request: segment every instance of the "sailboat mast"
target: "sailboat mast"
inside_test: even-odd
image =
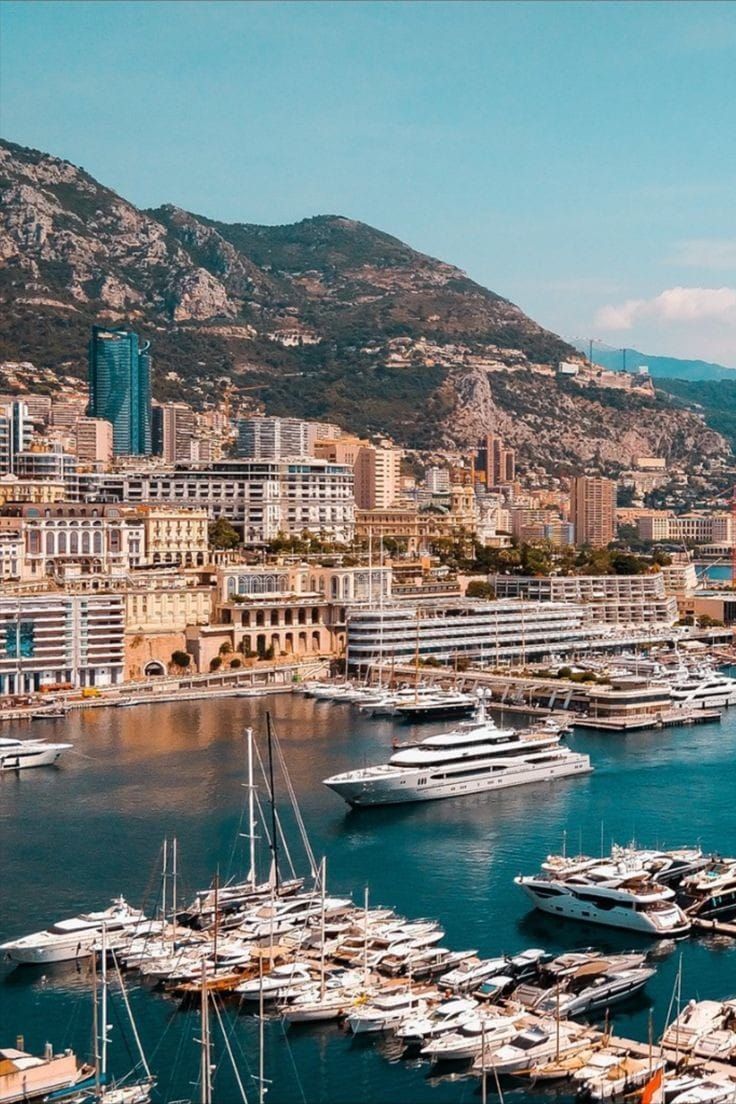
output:
[[[270,711],[266,713],[268,748],[269,781],[271,806],[271,822],[272,826],[271,839],[271,845],[274,867],[274,881],[276,894],[278,895],[279,885],[278,840],[274,782],[272,735],[271,715]]]
[[[106,924],[103,923],[101,933],[101,993],[100,1010],[101,1014],[100,1021],[100,1078],[104,1085],[106,1080],[107,1070],[108,1017],[108,986],[107,963],[107,937]]]
[[[263,981],[263,958],[262,953],[259,953],[259,1072],[258,1085],[259,1083],[258,1096],[259,1104],[264,1104],[265,1092],[265,1040],[264,1036],[265,1030],[264,1002]]]
[[[99,1033],[98,983],[97,970],[97,960],[96,949],[93,948],[92,961],[92,987],[93,1009],[93,1038],[94,1060],[94,1081],[96,1090],[99,1092],[101,1081],[100,1071],[101,1055]]]
[[[369,890],[366,884],[364,896],[364,932],[363,965],[363,985],[367,988],[368,980],[368,912]]]
[[[200,1104],[212,1104],[211,1052],[209,1021],[209,1002],[206,981],[206,966],[203,960],[201,970],[201,1085]]]
[[[167,886],[168,848],[168,840],[165,838],[163,842],[162,873],[162,920],[165,926],[167,907]]]
[[[249,865],[248,880],[252,888],[255,889],[256,879],[255,833],[256,829],[255,814],[255,802],[253,772],[253,731],[250,727],[246,729],[247,745],[247,766],[248,808],[249,856]]]
[[[177,868],[178,852],[177,838],[174,836],[172,844],[172,943],[174,943],[176,936],[177,914],[177,882],[178,872]]]
[[[321,885],[321,913],[320,936],[320,999],[323,1000],[325,996],[325,930],[326,922],[325,918],[326,908],[326,857],[323,857],[321,867],[320,877]]]

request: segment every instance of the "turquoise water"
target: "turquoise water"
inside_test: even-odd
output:
[[[594,943],[608,949],[650,945],[642,937],[551,920],[530,911],[511,879],[519,871],[534,871],[547,852],[560,850],[565,831],[568,849],[598,852],[600,840],[676,846],[701,841],[704,847],[736,854],[736,710],[720,724],[625,735],[579,734],[570,744],[589,753],[597,770],[588,777],[474,797],[354,813],[320,783],[326,774],[385,759],[397,730],[390,721],[370,721],[351,708],[282,695],[268,700],[316,854],[327,854],[329,891],[361,894],[367,881],[373,904],[393,905],[407,915],[441,917],[449,946],[494,954],[534,945],[557,951]],[[183,884],[181,898],[207,883],[217,864],[225,878],[242,858],[235,847],[243,800],[245,724],[264,730],[264,703],[242,699],[84,712],[64,723],[36,722],[33,734],[68,738],[76,745],[62,767],[0,778],[0,940],[38,929],[54,919],[103,905],[121,891],[133,901],[151,900],[162,837],[178,836]],[[399,1059],[390,1042],[353,1041],[334,1025],[286,1031],[271,1021],[266,1030],[267,1104],[362,1104],[366,1102],[477,1101],[478,1083],[470,1078],[431,1080],[428,1066]],[[73,967],[40,970],[0,968],[0,1045],[12,1044],[19,1033],[31,1049],[40,1050],[47,1039],[88,1054],[91,1017],[87,978]],[[615,1014],[617,1031],[646,1039],[650,1010],[656,1032],[662,1027],[681,954],[684,996],[719,998],[736,995],[736,942],[708,937],[661,946],[658,972],[643,995]],[[139,1028],[160,1083],[159,1101],[196,1096],[197,1019],[161,995],[134,987],[131,995]],[[252,1102],[258,1097],[247,1071],[255,1073],[257,1023],[233,1012],[234,1041]],[[113,1032],[112,1069],[122,1072],[129,1066],[121,1025]],[[235,1104],[238,1098],[225,1068],[216,1078],[217,1104]],[[512,1089],[511,1100],[529,1099],[530,1090]]]

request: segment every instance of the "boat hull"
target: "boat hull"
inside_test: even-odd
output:
[[[427,771],[416,772],[415,781],[407,778],[397,784],[393,781],[376,778],[361,782],[356,780],[336,781],[327,780],[327,784],[349,804],[356,808],[415,802],[462,796],[493,791],[529,783],[550,781],[561,778],[590,773],[592,769],[588,756],[572,755],[555,762],[507,769],[503,772],[489,772],[485,776],[449,779],[421,784],[418,776],[426,777]]]
[[[657,926],[645,912],[637,912],[630,908],[614,906],[600,909],[588,900],[579,899],[568,892],[563,891],[551,897],[542,896],[542,890],[537,894],[535,886],[516,881],[538,909],[555,916],[582,922],[634,931],[657,938],[674,937],[687,934],[690,930],[690,921],[682,915],[667,926]]]

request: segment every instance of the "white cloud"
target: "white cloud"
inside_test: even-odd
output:
[[[687,325],[707,322],[720,324],[736,329],[736,288],[723,286],[719,288],[685,287],[676,287],[665,290],[651,299],[629,299],[620,304],[611,304],[601,307],[596,314],[595,325],[604,330],[630,330],[638,323],[645,321]]]
[[[684,240],[678,243],[667,263],[714,270],[736,270],[736,239],[712,239],[704,238]]]

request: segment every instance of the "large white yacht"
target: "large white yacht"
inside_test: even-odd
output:
[[[681,670],[675,675],[670,684],[670,692],[673,703],[677,707],[702,708],[717,708],[736,704],[736,679],[709,668],[698,668],[691,671]]]
[[[13,962],[29,964],[43,964],[72,960],[89,956],[100,948],[103,926],[107,935],[108,947],[112,950],[120,946],[137,927],[146,920],[142,911],[133,908],[121,897],[114,900],[109,908],[103,911],[90,913],[59,921],[49,928],[0,945],[0,952],[4,952]]]
[[[499,728],[486,716],[482,704],[475,718],[461,723],[450,731],[429,737],[417,744],[396,751],[387,764],[350,771],[327,778],[323,782],[354,807],[409,802],[464,795],[591,772],[589,756],[572,752],[560,744],[560,729],[552,725],[524,731]]]
[[[0,772],[17,770],[54,764],[64,752],[73,746],[67,743],[50,743],[36,739],[23,741],[8,737],[1,737],[0,742]]]
[[[675,901],[675,890],[656,881],[640,869],[631,870],[625,862],[620,869],[609,859],[596,864],[587,865],[567,874],[550,874],[545,872],[532,876],[517,875],[515,882],[531,899],[538,909],[556,915],[585,922],[627,929],[659,937],[684,936],[690,929],[692,923]]]

